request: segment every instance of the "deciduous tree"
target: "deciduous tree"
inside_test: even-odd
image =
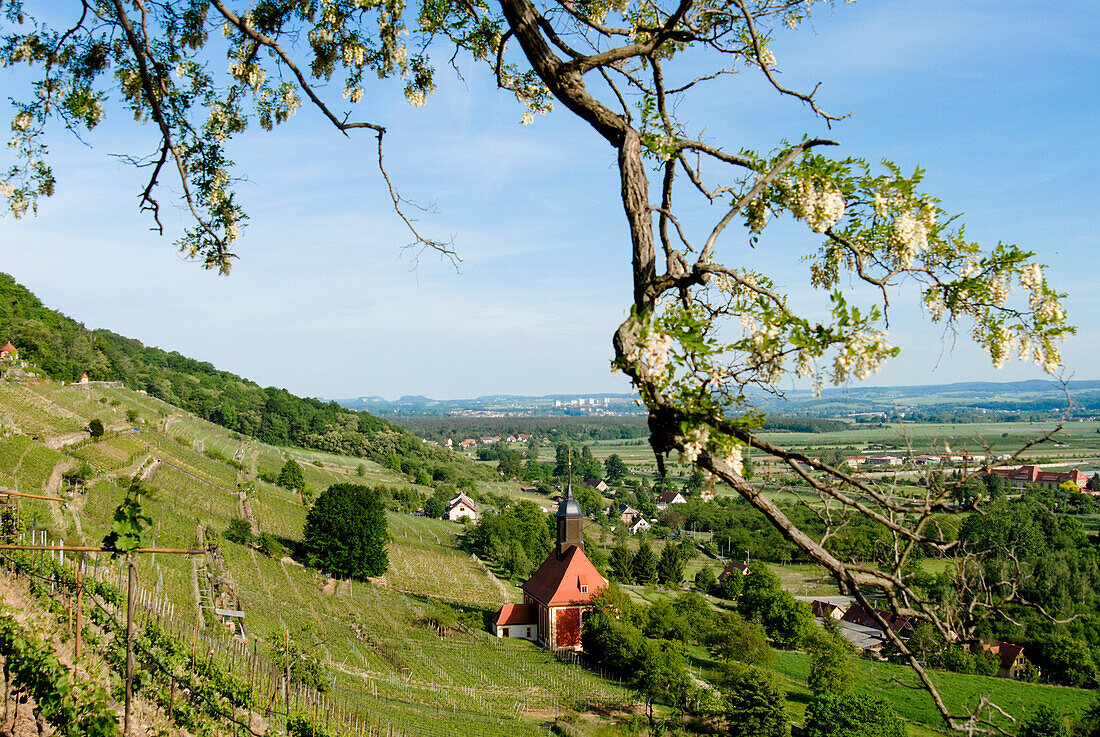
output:
[[[328,487],[316,500],[307,515],[303,533],[303,549],[309,564],[327,573],[360,579],[383,575],[389,565],[386,550],[387,536],[385,511],[380,495],[368,487],[352,484],[338,484]]]

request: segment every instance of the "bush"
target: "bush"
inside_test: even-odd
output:
[[[237,518],[230,521],[229,525],[225,533],[225,539],[238,544],[247,545],[253,542],[254,538],[250,525],[246,519]]]
[[[258,544],[261,551],[269,557],[277,560],[283,558],[286,554],[286,549],[276,536],[269,533],[262,533],[258,539]]]
[[[100,439],[104,434],[105,430],[102,421],[98,418],[94,418],[89,422],[88,431],[93,439]]]

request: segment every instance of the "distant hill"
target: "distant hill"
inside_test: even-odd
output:
[[[428,446],[404,430],[366,412],[351,412],[334,402],[296,396],[283,388],[261,387],[248,379],[217,369],[211,364],[157,348],[103,329],[90,330],[75,320],[43,305],[37,297],[7,274],[0,273],[0,344],[9,340],[19,349],[19,358],[33,363],[51,378],[72,382],[85,373],[94,381],[119,381],[129,388],[143,391],[229,429],[274,445],[293,445],[368,458],[414,475],[424,468],[431,474],[441,467],[461,462],[448,451]]]
[[[1062,385],[1052,380],[1035,379],[1015,382],[961,382],[946,384],[877,387],[857,386],[825,389],[819,397],[808,390],[787,390],[781,398],[759,391],[755,397],[759,407],[768,413],[770,426],[786,426],[790,417],[849,417],[867,413],[930,415],[945,413],[1039,413],[1045,415],[1060,415],[1066,408],[1066,396]],[[405,396],[393,401],[375,396],[336,400],[341,406],[389,417],[481,417],[644,416],[645,411],[635,404],[636,395],[608,393],[533,396],[511,395],[490,395],[467,399],[434,399],[422,396]],[[1093,416],[1100,413],[1100,380],[1069,381],[1068,387],[1073,399],[1073,414]]]

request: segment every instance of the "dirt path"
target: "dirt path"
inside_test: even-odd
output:
[[[247,494],[241,490],[238,494],[240,512],[242,517],[249,522],[252,533],[255,537],[260,534],[260,530],[252,510]]]
[[[72,459],[64,459],[55,465],[46,484],[44,492],[46,496],[61,496],[62,475],[68,470],[76,466],[76,461]],[[62,511],[62,502],[49,502],[51,515],[60,530],[65,530],[67,526]],[[76,527],[83,540],[82,530],[77,518]]]
[[[155,476],[160,467],[162,462],[159,458],[154,457],[152,462],[141,474],[141,480],[146,481],[152,480]]]

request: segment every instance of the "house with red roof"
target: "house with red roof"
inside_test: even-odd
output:
[[[672,491],[665,491],[658,496],[656,502],[656,506],[658,510],[662,511],[672,504],[685,504],[688,502],[680,492]]]
[[[15,360],[18,356],[18,349],[9,341],[2,347],[0,347],[0,359],[5,359],[10,358]]]
[[[995,676],[1002,678],[1009,678],[1019,680],[1024,678],[1028,662],[1024,654],[1024,646],[1005,642],[997,642],[992,644],[980,644],[980,650],[993,654],[998,660],[998,671]],[[978,649],[972,647],[972,651]]]
[[[503,606],[493,620],[492,631],[497,637],[521,637],[532,640],[549,649],[581,650],[581,631],[585,614],[597,593],[610,584],[596,569],[584,552],[583,535],[583,513],[570,486],[557,511],[557,538],[555,548],[522,587],[524,601],[522,605],[511,604]]]
[[[457,522],[464,517],[476,522],[479,517],[479,510],[473,501],[463,493],[461,493],[450,500],[446,508],[445,517],[452,522]]]
[[[1012,488],[1022,489],[1030,485],[1042,486],[1048,488],[1058,488],[1063,482],[1070,481],[1079,489],[1083,489],[1089,480],[1089,476],[1079,470],[1075,469],[1065,472],[1045,471],[1036,465],[1023,465],[1016,469],[1004,468],[993,468],[992,472],[1005,478]]]
[[[719,584],[724,585],[726,577],[735,574],[743,576],[749,574],[749,565],[747,561],[742,561],[732,560],[723,570],[718,577]]]

